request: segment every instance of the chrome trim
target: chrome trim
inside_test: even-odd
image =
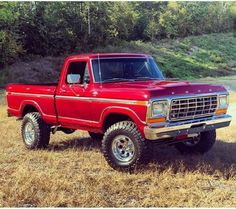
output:
[[[8,95],[21,96],[26,96],[33,97],[31,96],[36,97],[34,96],[38,97],[53,98],[54,96],[55,95],[43,94],[29,93],[25,93],[13,92],[9,92]]]
[[[56,96],[56,99],[66,99],[77,100],[88,101],[88,100],[90,101],[105,102],[117,103],[124,104],[139,105],[143,106],[147,106],[148,102],[149,101],[141,100],[130,100],[116,99],[102,98],[86,97],[67,96]],[[140,104],[137,103],[139,102],[145,102],[145,104],[144,105]]]
[[[232,116],[228,115],[215,115],[217,116],[207,117],[209,118],[196,119],[187,121],[169,122],[164,123],[160,124],[152,124],[152,126],[148,126],[144,127],[144,134],[146,139],[151,140],[156,140],[160,139],[167,138],[175,137],[182,134],[182,135],[188,133],[190,134],[204,131],[208,130],[212,130],[214,129],[223,127],[228,126],[231,121]]]
[[[135,146],[133,142],[128,136],[124,135],[117,135],[113,140],[111,144],[111,150],[114,157],[118,160],[123,163],[129,163],[133,158],[135,154],[136,148],[135,150]]]
[[[123,104],[127,104],[136,105],[146,106],[148,105],[148,101],[142,100],[128,100],[118,99],[100,98],[88,97],[70,96],[57,96],[54,98],[61,99],[66,99],[79,100],[83,100],[88,101],[86,100],[92,101],[105,102],[118,103]],[[53,95],[44,94],[28,93],[22,93],[12,92],[11,91],[12,95],[18,96],[20,95],[24,96],[43,97],[48,98],[52,98],[55,96]],[[145,102],[145,104],[143,105],[142,104],[138,104],[138,102]]]
[[[178,121],[192,119],[210,116],[214,115],[217,109],[218,104],[218,97],[215,93],[214,95],[204,96],[197,96],[188,98],[176,99],[172,99],[170,106],[169,115],[169,119],[172,121]],[[180,103],[184,101],[186,103]],[[182,106],[185,105],[185,107]],[[193,105],[195,106],[190,106]],[[208,109],[206,108],[209,107]]]
[[[150,99],[147,106],[148,108],[147,112],[147,116],[146,121],[148,118],[152,118],[150,112],[151,114],[152,103],[156,101],[168,100],[167,101],[168,106],[167,111],[167,121],[169,121],[169,117],[171,101],[174,99],[184,99],[194,97],[211,96],[217,95],[217,100],[219,101],[218,97],[221,95],[228,95],[230,94],[226,91],[223,92],[214,92],[201,94],[197,94],[181,95],[180,96],[176,95],[166,96],[162,96],[157,98],[155,97]],[[215,109],[218,109],[218,101],[217,104],[217,108]]]
[[[90,68],[92,75],[93,83],[101,83],[99,82],[95,82],[94,71],[93,70],[92,59],[89,59],[90,67]]]

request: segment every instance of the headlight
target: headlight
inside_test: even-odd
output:
[[[224,109],[228,108],[228,96],[226,95],[220,95],[219,98],[219,105],[218,109]]]
[[[168,104],[167,106],[167,101],[155,101],[157,102],[153,102],[152,105],[152,116],[153,118],[156,117],[166,116],[167,114],[167,110]]]

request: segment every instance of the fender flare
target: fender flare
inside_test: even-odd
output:
[[[138,127],[146,125],[146,122],[141,120],[137,114],[131,109],[127,107],[112,106],[108,106],[110,107],[105,108],[102,113],[101,115],[100,122],[103,127],[103,125],[107,117],[111,114],[120,114],[125,115],[129,117],[135,122]]]
[[[23,112],[25,107],[28,105],[35,107],[37,109],[41,116],[44,116],[44,114],[42,110],[38,104],[38,103],[32,100],[25,100],[21,103],[20,108],[20,115],[23,116]]]

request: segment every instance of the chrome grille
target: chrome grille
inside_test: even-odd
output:
[[[209,96],[205,96],[188,98],[174,99],[171,102],[171,106],[169,115],[169,119],[172,121],[197,118],[214,115],[213,114],[215,113],[217,106],[217,97],[216,95],[213,95]]]

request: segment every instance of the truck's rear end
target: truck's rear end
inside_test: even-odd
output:
[[[9,84],[6,88],[7,101],[8,105],[8,115],[11,116],[15,116],[19,118],[25,117],[24,116],[24,115],[33,110],[34,110],[40,113],[45,121],[46,122],[50,124],[52,124],[55,122],[56,118],[54,99],[54,96],[57,84]]]

